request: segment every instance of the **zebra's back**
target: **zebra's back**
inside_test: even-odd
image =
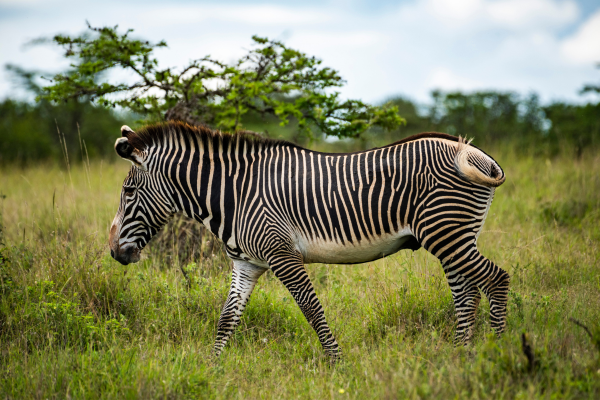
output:
[[[244,221],[242,225],[252,226],[261,225],[272,227],[261,232],[277,236],[279,240],[290,240],[307,262],[340,263],[354,263],[370,261],[396,252],[404,248],[416,249],[421,246],[415,237],[415,228],[427,233],[418,222],[423,215],[452,216],[469,214],[468,221],[477,235],[494,192],[488,187],[474,185],[459,176],[455,167],[455,159],[458,152],[458,142],[434,137],[416,140],[358,153],[346,154],[328,154],[311,151],[293,146],[282,146],[261,149],[254,159],[262,165],[260,175],[249,175],[251,180],[262,180],[261,217],[242,208],[240,215],[254,216],[254,220]],[[253,237],[245,238],[243,234],[237,241],[243,245],[248,240],[257,243]],[[257,182],[247,182],[245,187],[253,187]],[[251,228],[248,233],[257,232]]]

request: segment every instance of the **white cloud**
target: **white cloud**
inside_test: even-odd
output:
[[[583,23],[574,35],[564,40],[561,45],[561,52],[563,56],[568,62],[576,64],[590,64],[600,62],[600,9]]]
[[[579,13],[577,5],[574,1],[531,0],[530,0],[504,0],[500,1],[487,2],[485,11],[489,18],[500,26],[511,29],[528,30],[544,28],[553,28],[562,27],[573,22],[577,19]]]
[[[531,30],[546,28],[560,28],[572,23],[577,19],[579,11],[576,3],[572,0],[429,0],[422,0],[415,3],[401,7],[400,12],[403,20],[414,20],[415,18],[460,32],[465,31],[486,31],[492,29],[502,29],[514,31]]]
[[[467,23],[481,14],[485,2],[481,0],[430,0],[422,3],[428,12],[440,21],[447,21],[453,24],[456,23]]]
[[[313,31],[300,33],[291,38],[289,42],[294,42],[311,51],[324,52],[324,55],[331,51],[338,52],[344,52],[353,51],[357,53],[366,50],[372,51],[377,47],[381,48],[388,42],[389,38],[379,32],[369,31],[339,32],[324,30],[317,30]],[[352,55],[350,52],[346,54]]]
[[[429,87],[439,89],[446,91],[459,90],[469,90],[481,89],[487,85],[482,81],[468,76],[462,76],[444,67],[435,67],[429,74],[426,84]]]

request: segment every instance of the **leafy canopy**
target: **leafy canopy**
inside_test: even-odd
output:
[[[154,54],[155,49],[167,46],[165,42],[154,43],[132,38],[130,29],[123,33],[117,32],[117,26],[96,28],[88,25],[88,32],[76,37],[57,35],[50,40],[63,48],[65,57],[73,59],[70,72],[56,75],[39,97],[55,101],[86,98],[106,106],[120,106],[155,120],[181,120],[196,124],[204,124],[225,130],[234,131],[241,128],[241,118],[245,113],[254,112],[263,115],[275,115],[283,126],[289,123],[290,118],[295,118],[301,130],[310,135],[310,127],[316,127],[327,135],[342,137],[356,137],[372,126],[378,126],[391,131],[405,122],[398,114],[397,107],[390,105],[379,107],[368,105],[359,100],[341,100],[339,92],[330,89],[340,87],[345,83],[336,70],[321,66],[321,60],[285,46],[282,42],[254,36],[252,49],[231,66],[207,56],[191,62],[187,67],[160,69]],[[115,83],[106,72],[117,69],[126,70],[136,78]]]

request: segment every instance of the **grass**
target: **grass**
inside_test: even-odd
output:
[[[570,316],[584,323],[600,343],[600,158],[568,159],[517,159],[507,154],[497,158],[507,173],[507,182],[499,188],[479,241],[480,251],[512,274],[507,333],[497,340],[490,329],[487,301],[481,301],[473,344],[467,348],[453,348],[454,319],[452,298],[438,261],[422,249],[416,252],[404,251],[380,261],[353,266],[311,265],[308,269],[331,326],[344,352],[344,361],[330,367],[316,336],[283,286],[269,272],[259,281],[240,326],[219,360],[210,358],[218,317],[228,291],[230,263],[220,252],[200,251],[197,262],[183,265],[191,278],[188,284],[176,259],[166,263],[151,255],[135,265],[122,266],[110,258],[107,243],[108,229],[116,211],[120,186],[128,167],[124,162],[72,166],[71,171],[52,165],[0,168],[0,190],[6,197],[2,202],[4,257],[0,263],[0,396],[4,398],[483,398],[600,398],[600,351],[584,330],[570,321]],[[522,350],[521,334],[526,332],[536,360],[532,369]]]

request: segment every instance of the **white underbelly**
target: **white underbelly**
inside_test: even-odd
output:
[[[403,244],[412,237],[411,230],[407,227],[398,232],[391,234],[385,234],[370,240],[364,239],[357,243],[348,243],[343,244],[340,242],[316,240],[308,240],[301,238],[297,240],[297,248],[303,254],[305,263],[359,263],[371,261],[395,253],[402,248]]]

